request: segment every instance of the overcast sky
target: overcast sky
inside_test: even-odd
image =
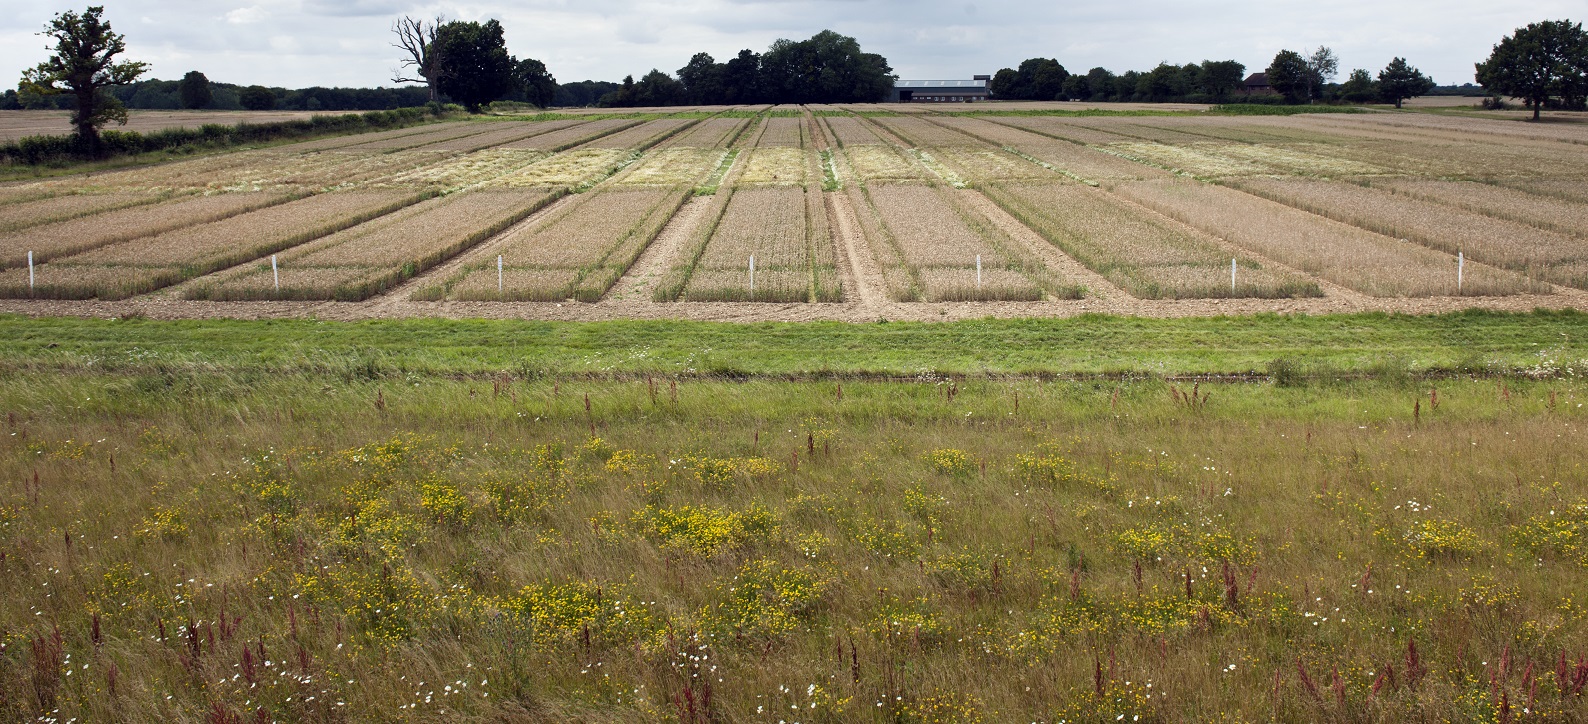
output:
[[[1395,55],[1403,56],[1441,84],[1472,82],[1473,63],[1484,59],[1494,43],[1520,25],[1546,19],[1588,20],[1583,0],[1532,0],[1517,3],[1471,0],[1198,0],[1116,0],[1082,3],[1042,0],[675,0],[441,0],[123,0],[105,3],[107,20],[128,39],[128,58],[152,63],[151,77],[174,79],[195,68],[215,81],[290,87],[389,85],[399,54],[389,46],[391,22],[404,14],[471,20],[498,19],[505,25],[510,52],[544,60],[559,81],[615,80],[656,67],[673,73],[699,50],[725,61],[743,47],[761,51],[777,37],[803,39],[825,28],[856,37],[867,51],[883,54],[903,79],[964,78],[1013,66],[1026,57],[1055,57],[1071,72],[1102,66],[1115,71],[1150,69],[1161,61],[1183,63],[1232,58],[1260,71],[1281,48],[1304,50],[1327,44],[1340,56],[1342,78],[1352,68],[1380,69]],[[75,7],[56,0],[9,0],[0,18],[0,87],[14,87],[21,71],[47,57],[45,38],[35,35],[56,12]]]

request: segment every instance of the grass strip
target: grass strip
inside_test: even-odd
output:
[[[738,377],[873,376],[913,377],[928,373],[974,376],[1153,376],[1265,374],[1280,360],[1291,370],[1403,376],[1454,371],[1550,375],[1588,368],[1588,314],[1568,310],[1511,313],[1470,310],[1457,313],[1419,316],[1379,313],[1317,316],[1264,314],[1244,317],[1158,319],[1088,315],[1065,319],[990,319],[943,323],[722,323],[658,320],[578,323],[549,321],[402,319],[338,322],[319,320],[179,320],[0,316],[0,374],[22,370],[151,372],[210,369],[243,372],[317,373],[363,363],[393,375],[477,376],[511,372],[527,375],[618,376],[655,373]]]

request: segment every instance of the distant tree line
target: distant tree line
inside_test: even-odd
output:
[[[839,103],[878,102],[888,98],[896,78],[884,56],[864,52],[855,39],[826,29],[803,41],[778,39],[761,55],[746,48],[725,62],[717,62],[709,53],[698,53],[674,76],[655,68],[636,81],[632,75],[596,100],[596,105],[612,107],[778,103]]]
[[[219,82],[208,82],[209,97],[207,101],[193,106],[182,92],[183,81],[144,80],[106,89],[106,94],[116,99],[129,109],[172,110],[191,108],[214,110],[367,111],[422,106],[429,100],[424,88],[333,88],[315,87],[300,89],[257,86],[243,86]],[[35,108],[69,110],[75,109],[75,98],[69,95],[31,96],[10,90],[0,97],[0,109]]]
[[[1071,74],[1056,59],[1032,58],[1024,61],[1016,69],[1004,68],[994,75],[989,85],[991,97],[1008,100],[1075,100],[1097,102],[1222,102],[1233,98],[1244,86],[1245,66],[1237,61],[1207,61],[1179,66],[1163,62],[1150,71],[1128,71],[1118,74],[1101,67],[1093,68],[1084,74]]]
[[[1075,100],[1095,102],[1186,102],[1190,103],[1263,102],[1306,103],[1314,101],[1363,103],[1381,100],[1392,103],[1427,92],[1434,84],[1397,57],[1376,79],[1366,70],[1353,70],[1346,83],[1334,83],[1339,63],[1330,49],[1323,46],[1306,55],[1289,50],[1281,51],[1265,71],[1273,95],[1250,95],[1246,84],[1247,66],[1235,60],[1211,61],[1180,66],[1164,62],[1149,71],[1129,71],[1117,74],[1103,67],[1094,68],[1083,74],[1071,74],[1054,58],[1034,58],[1023,61],[1018,68],[1004,68],[994,75],[988,87],[992,98],[1011,100]]]

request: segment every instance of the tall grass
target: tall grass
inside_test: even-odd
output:
[[[174,360],[67,376],[14,370],[1,390],[0,519],[0,715],[7,719],[494,719],[759,722],[768,715],[827,721],[1242,720],[1499,720],[1504,709],[1564,722],[1583,718],[1588,616],[1579,604],[1587,510],[1575,462],[1583,455],[1582,383],[1561,379],[1328,382],[1287,371],[1287,385],[931,378],[892,382],[689,379],[416,375],[369,354],[298,375],[240,374]],[[732,360],[703,354],[699,367],[731,370]]]

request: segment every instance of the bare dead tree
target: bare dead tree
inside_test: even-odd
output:
[[[393,83],[426,83],[430,102],[438,101],[437,85],[441,68],[436,42],[440,27],[445,24],[445,18],[439,15],[432,21],[404,16],[393,25],[392,32],[399,38],[393,46],[405,52],[408,56],[401,61],[402,67],[412,69],[406,73],[401,70],[393,70]]]

